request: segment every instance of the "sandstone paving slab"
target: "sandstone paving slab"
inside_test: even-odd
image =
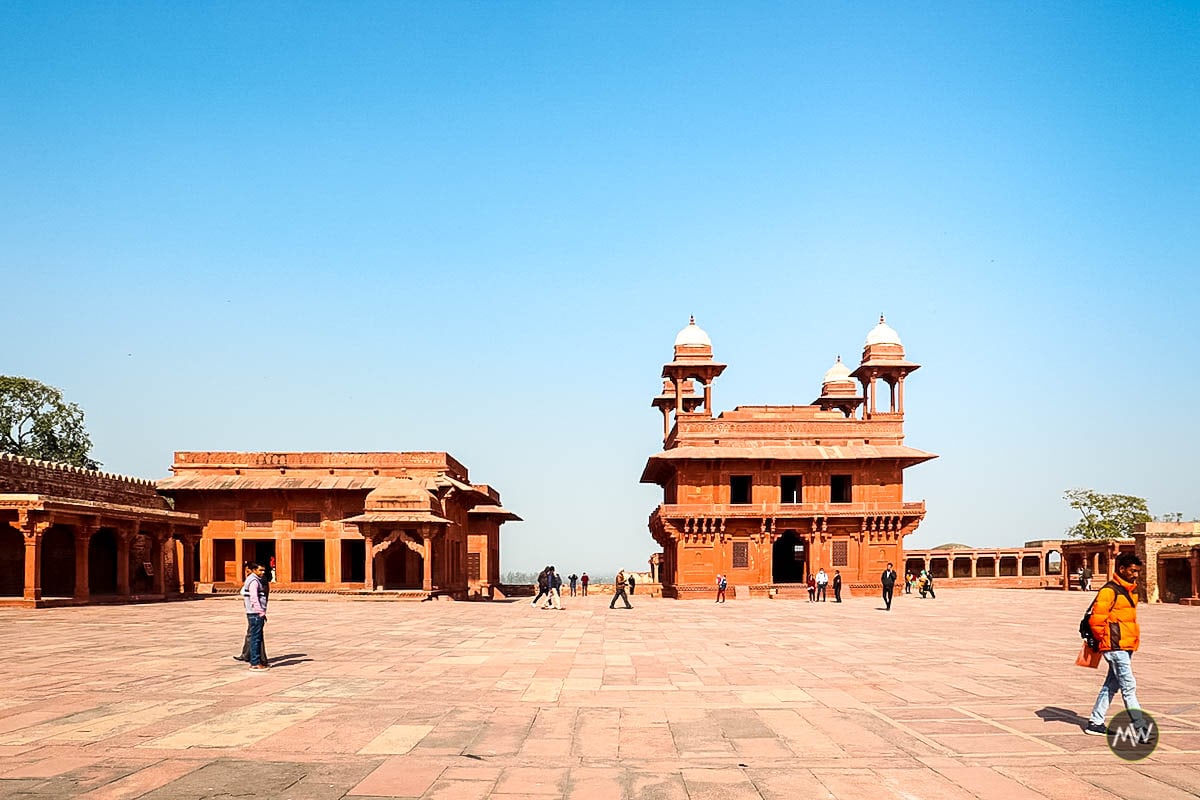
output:
[[[235,597],[188,603],[66,609],[0,609],[0,686],[0,797],[89,797],[93,800],[243,796],[246,773],[271,778],[256,796],[313,800],[379,797],[722,797],[1017,797],[1195,797],[1200,755],[1200,708],[1191,676],[1200,674],[1200,658],[1192,644],[1198,610],[1164,606],[1142,607],[1143,645],[1134,662],[1142,703],[1161,717],[1162,747],[1142,763],[1125,764],[1080,730],[1104,674],[1073,666],[1080,597],[1052,592],[966,590],[943,592],[931,603],[899,598],[890,614],[875,611],[870,599],[818,607],[779,601],[737,601],[724,606],[635,598],[635,610],[608,612],[603,598],[581,598],[562,612],[541,612],[523,603],[356,603],[279,597],[267,634],[275,669],[256,676],[228,657],[240,647],[245,624]],[[535,794],[518,785],[529,770],[554,777]],[[924,793],[900,794],[915,783]]]

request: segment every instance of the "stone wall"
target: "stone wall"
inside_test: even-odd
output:
[[[93,502],[109,503],[157,509],[170,509],[169,505],[156,491],[152,481],[85,469],[64,464],[36,460],[8,454],[0,454],[0,494],[31,494]]]

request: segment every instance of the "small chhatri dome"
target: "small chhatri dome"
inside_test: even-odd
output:
[[[704,346],[711,347],[712,343],[707,333],[696,324],[693,316],[691,316],[688,326],[681,330],[677,336],[674,345],[675,347],[686,346]]]
[[[883,314],[881,314],[879,324],[869,332],[865,341],[866,346],[881,344],[887,344],[902,345],[899,335],[894,329],[887,325]]]
[[[851,371],[840,359],[840,354],[834,365],[825,373],[823,383],[829,383],[837,381],[851,380]]]

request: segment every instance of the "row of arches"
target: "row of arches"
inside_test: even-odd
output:
[[[77,593],[78,536],[82,535],[71,525],[57,524],[48,528],[41,536],[39,583],[43,597],[74,597]],[[120,562],[122,549],[119,544],[117,532],[114,528],[102,527],[91,535],[87,544],[87,588],[89,595],[117,595],[122,593]],[[166,563],[168,574],[160,577],[170,585],[176,573],[173,548],[168,545],[166,553],[160,554],[161,545],[149,534],[137,534],[130,538],[127,555],[128,593],[137,595],[159,592],[153,564]],[[0,597],[22,597],[24,590],[26,549],[23,533],[9,525],[0,525]]]

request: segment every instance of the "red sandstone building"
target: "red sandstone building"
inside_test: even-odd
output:
[[[664,391],[651,402],[664,417],[664,450],[649,458],[640,480],[662,486],[665,498],[649,519],[650,532],[664,550],[660,570],[664,595],[682,598],[711,595],[717,573],[726,575],[732,588],[744,587],[753,597],[795,593],[811,572],[840,570],[846,585],[874,585],[887,562],[903,568],[903,539],[917,528],[925,513],[925,503],[903,500],[903,470],[937,456],[904,445],[904,382],[920,365],[907,360],[899,336],[882,319],[868,335],[859,365],[853,371],[838,360],[824,376],[821,394],[808,406],[741,406],[713,417],[712,384],[726,367],[714,360],[711,339],[692,321],[676,337],[673,360],[663,367]],[[704,388],[694,395],[694,381]]]
[[[506,521],[521,519],[501,506],[499,493],[491,486],[470,484],[466,467],[445,452],[364,453],[293,453],[177,452],[172,477],[158,482],[158,491],[174,499],[175,509],[197,516],[204,532],[198,543],[199,581],[228,589],[241,583],[243,561],[274,562],[276,588],[343,591],[384,590],[420,597],[441,594],[463,598],[491,598],[499,581],[499,527]]]

